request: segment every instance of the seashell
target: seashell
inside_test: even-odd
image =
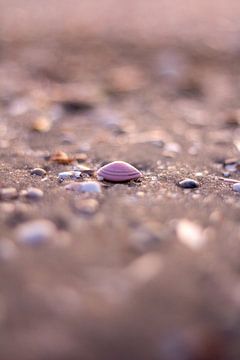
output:
[[[128,181],[133,179],[137,179],[142,176],[141,172],[137,169],[131,165],[123,161],[115,161],[113,162],[108,164],[100,168],[97,172],[98,177],[107,180],[114,182],[121,182]]]
[[[101,193],[101,186],[97,182],[91,181],[88,182],[74,182],[69,184],[65,186],[65,189],[68,190],[77,192],[82,193],[88,192],[89,193]]]

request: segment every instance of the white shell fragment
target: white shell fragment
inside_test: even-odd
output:
[[[101,193],[101,186],[99,183],[92,181],[88,181],[90,182],[74,182],[67,185],[65,187],[66,190],[75,191],[81,193]]]
[[[199,250],[206,242],[206,237],[204,232],[202,228],[197,224],[186,219],[183,219],[178,222],[176,230],[178,238],[182,243],[186,245],[193,250]]]

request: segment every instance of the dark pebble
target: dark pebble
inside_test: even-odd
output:
[[[188,179],[181,180],[178,184],[181,188],[190,189],[199,187],[199,183],[196,181],[192,179],[190,179],[186,178]]]

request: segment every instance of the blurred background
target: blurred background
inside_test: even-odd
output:
[[[115,0],[43,0],[39,1],[29,0],[8,1],[0,0],[0,36],[2,40],[7,41],[14,39],[31,39],[42,38],[46,41],[54,37],[68,36],[80,37],[88,35],[129,40],[139,40],[151,42],[164,41],[171,39],[175,39],[190,43],[194,46],[204,44],[210,47],[227,50],[239,50],[239,44],[240,24],[239,20],[240,12],[240,4],[238,0],[200,0],[125,0],[121,1]]]

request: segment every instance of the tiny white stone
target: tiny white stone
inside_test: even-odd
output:
[[[73,170],[73,171],[62,172],[58,174],[58,179],[59,181],[63,181],[67,179],[72,179],[76,178],[74,179],[80,178],[81,174],[81,171],[77,170]]]
[[[240,182],[238,183],[233,184],[232,189],[234,190],[232,191],[239,192],[240,192]]]
[[[56,232],[56,225],[48,220],[35,220],[33,221],[29,221],[18,226],[16,230],[16,237],[19,242],[29,245],[39,245],[49,240],[55,236]]]
[[[186,219],[182,219],[178,222],[176,230],[177,234],[178,237],[181,242],[189,247],[194,250],[198,250],[204,245],[206,241],[206,237],[202,228],[197,224]]]
[[[79,182],[71,183],[65,186],[65,189],[82,193],[88,192],[91,193],[101,193],[101,187],[99,183],[93,181],[89,182],[91,181],[87,182]]]

